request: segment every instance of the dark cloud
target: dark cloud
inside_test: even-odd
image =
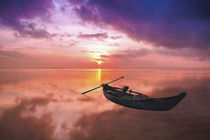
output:
[[[126,50],[118,52],[118,53],[107,56],[108,55],[101,55],[101,57],[106,59],[107,58],[114,58],[126,60],[129,59],[133,59],[135,58],[144,56],[152,52],[148,51],[150,50],[144,49],[141,49],[137,50]]]
[[[36,117],[31,115],[23,115],[23,113],[30,112],[34,112],[37,106],[44,106],[48,104],[49,100],[45,98],[34,98],[36,99],[26,100],[20,100],[19,104],[11,108],[6,109],[1,112],[0,119],[0,139],[5,140],[21,140],[25,139],[40,140],[53,140],[54,127],[52,124],[52,119],[50,115],[46,114],[40,117]]]
[[[159,48],[154,51],[150,53],[153,53],[165,56],[181,57],[189,58],[193,58],[191,59],[196,60],[202,61],[205,60],[209,60],[210,51],[209,51],[210,49],[208,49],[204,50],[200,48],[196,48],[192,50],[193,49],[186,48],[182,48],[174,50],[170,49],[160,48]]]
[[[2,50],[0,46],[0,55],[5,56],[19,58],[25,58],[30,57],[17,51],[3,50],[3,48]]]
[[[79,38],[90,39],[99,39],[100,40],[108,38],[108,37],[107,33],[103,33],[89,34],[84,34],[80,33],[78,36]]]
[[[44,29],[38,28],[37,29],[35,24],[33,24],[26,22],[26,24],[25,22],[23,26],[23,24],[17,25],[19,27],[16,27],[13,29],[17,31],[17,33],[14,33],[14,36],[17,37],[26,37],[41,38],[48,38],[52,36],[54,36],[54,35],[49,33],[49,32]]]
[[[136,0],[130,1],[124,0],[118,1],[120,0],[88,0],[90,1],[83,0],[77,1],[77,5],[74,10],[84,21],[92,22],[98,25],[105,24],[112,25],[113,27],[126,33],[131,37],[136,40],[141,40],[153,43],[156,46],[162,46],[170,48],[183,48],[187,47],[194,48],[200,48],[209,54],[210,50],[208,49],[210,46],[209,40],[210,32],[209,24],[210,26],[210,2],[207,0],[200,1],[196,0],[172,0],[168,1],[162,0]],[[69,0],[70,4],[73,0]]]
[[[195,48],[194,50],[188,48],[172,49],[165,48],[161,47],[154,49],[131,49],[118,52],[108,56],[109,55],[101,55],[101,57],[106,59],[111,58],[117,58],[122,60],[133,59],[140,57],[144,57],[143,56],[156,54],[161,56],[170,57],[178,57],[189,58],[195,60],[203,61],[204,60],[209,60],[210,51],[205,52],[205,51],[199,48]]]
[[[122,139],[127,140],[132,139],[137,140],[141,139],[148,140],[154,139],[161,140],[168,140],[166,139],[175,140],[177,139],[184,140],[188,139],[195,140],[199,139],[204,140],[210,138],[210,134],[208,133],[210,130],[210,122],[208,118],[210,117],[210,113],[208,107],[210,95],[209,96],[210,89],[208,85],[210,79],[208,78],[200,80],[191,77],[191,78],[173,81],[174,85],[172,85],[154,89],[151,93],[161,96],[169,96],[169,94],[177,94],[181,91],[187,91],[188,93],[181,103],[180,103],[174,108],[170,111],[165,112],[145,111],[132,109],[128,109],[123,107],[113,110],[106,111],[98,113],[94,113],[89,115],[83,115],[75,124],[74,128],[70,130],[70,137],[74,140],[82,140],[80,139],[94,140],[98,139],[102,140],[111,139],[120,140]]]
[[[39,17],[46,20],[49,18],[49,12],[48,10],[53,7],[52,1],[50,0],[24,0],[20,1],[10,0],[1,0],[0,3],[0,24],[1,24],[7,27],[11,28],[16,31],[15,36],[22,37],[44,38],[50,37],[50,33],[49,33],[44,29],[36,27],[36,25],[35,24],[28,21],[26,21],[34,18]]]

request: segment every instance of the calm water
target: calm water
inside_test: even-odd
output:
[[[189,139],[194,140],[201,139],[205,140],[210,139],[210,71],[206,70],[174,69],[167,70],[155,69],[131,70],[103,70],[99,69],[91,70],[58,70],[20,69],[16,70],[2,69],[0,72],[0,140],[13,139],[29,139],[33,140],[42,139],[46,140],[51,139],[66,140],[81,140],[85,139],[92,140],[106,140],[110,139],[119,140],[135,139],[150,140],[159,140],[168,139],[172,140]],[[106,100],[102,93],[102,89],[95,90],[85,96],[80,93],[117,78],[123,75],[126,78],[110,85],[122,87],[124,85],[129,85],[132,90],[141,92],[153,97],[171,96],[187,90],[188,94],[183,101],[170,111],[164,112],[145,111],[126,108],[115,104]]]

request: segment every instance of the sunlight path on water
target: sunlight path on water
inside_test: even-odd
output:
[[[97,80],[100,81],[101,81],[101,69],[99,69],[101,68],[97,69]]]

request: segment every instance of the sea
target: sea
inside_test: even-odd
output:
[[[210,139],[210,69],[0,69],[0,139],[4,140],[8,139],[12,140],[14,139],[19,140],[26,139],[35,140],[39,139],[48,140],[199,140],[205,140]],[[134,91],[140,92],[154,98],[173,96],[183,92],[187,92],[186,96],[179,104],[169,111],[150,111],[133,109],[118,105],[106,99],[103,94],[102,88],[93,91],[81,96],[81,93],[121,77],[122,75],[125,78],[112,83],[111,86],[120,87],[127,86]]]

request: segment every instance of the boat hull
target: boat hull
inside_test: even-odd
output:
[[[117,104],[128,107],[137,109],[146,110],[162,111],[166,111],[171,109],[175,106],[185,97],[186,93],[187,92],[183,92],[176,96],[169,97],[163,98],[150,98],[142,100],[135,100],[135,97],[133,96],[139,96],[137,95],[129,95],[134,97],[130,97],[127,99],[123,98],[117,95],[121,94],[121,91],[117,90],[116,89],[112,87],[107,85],[108,86],[104,86],[103,89],[104,96],[109,100]],[[127,96],[126,94],[125,96]]]

